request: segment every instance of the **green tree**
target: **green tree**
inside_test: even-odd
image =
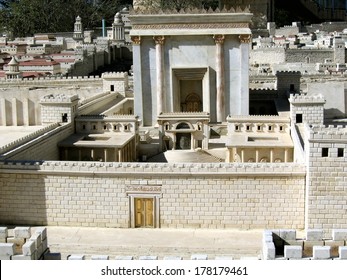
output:
[[[96,1],[86,0],[0,0],[0,26],[7,32],[15,37],[31,36],[36,33],[65,32],[72,31],[74,26],[75,19],[78,15],[82,18],[82,22],[85,29],[90,29],[101,25],[101,21],[104,17],[109,25],[113,21],[114,14],[125,6],[131,4],[132,0],[100,0]]]

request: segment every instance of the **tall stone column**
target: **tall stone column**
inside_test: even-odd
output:
[[[224,61],[224,39],[225,39],[224,35],[214,35],[214,39],[216,44],[216,110],[217,122],[223,122],[225,119],[225,84]]]
[[[249,113],[249,54],[251,39],[251,35],[249,34],[241,34],[239,37],[240,41],[241,61],[241,87],[240,98],[239,115],[248,115]]]
[[[163,45],[165,40],[165,36],[153,36],[156,46],[156,66],[157,74],[156,78],[157,86],[157,114],[159,117],[160,113],[164,112],[164,71],[163,50]]]
[[[141,37],[139,36],[131,36],[133,51],[133,72],[134,82],[133,80],[134,86],[133,84],[134,90],[134,97],[136,101],[135,103],[134,101],[134,114],[137,115],[142,122],[145,123],[145,118],[143,110],[143,98],[142,73],[142,69],[141,64],[142,66],[141,60],[142,62],[141,51]]]

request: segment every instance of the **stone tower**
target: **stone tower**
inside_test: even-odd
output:
[[[112,25],[112,41],[115,43],[120,43],[124,42],[125,38],[125,32],[124,28],[125,26],[123,21],[122,20],[122,14],[118,12],[115,16],[114,19],[114,21]]]
[[[6,78],[9,79],[17,79],[22,77],[21,72],[19,70],[19,64],[16,58],[13,56],[11,60],[8,65],[9,67],[8,71],[6,71]]]
[[[83,41],[84,37],[82,21],[80,16],[77,16],[76,19],[74,26],[74,32],[73,36],[74,40],[79,41]]]
[[[344,64],[345,62],[345,44],[344,40],[340,37],[334,37],[333,50],[334,48],[334,62],[337,63]]]

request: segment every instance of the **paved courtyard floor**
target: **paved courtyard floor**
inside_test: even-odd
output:
[[[93,255],[108,255],[110,259],[114,259],[118,256],[133,256],[136,260],[140,256],[157,256],[161,259],[166,256],[179,256],[185,259],[190,259],[191,255],[196,254],[204,254],[208,255],[208,259],[213,259],[217,256],[227,256],[236,259],[252,257],[253,258],[260,258],[262,242],[262,230],[250,230],[246,231],[240,230],[190,229],[124,229],[102,228],[61,227],[47,226],[48,238],[48,245],[52,253],[61,253],[61,259],[66,259],[68,255],[75,254],[84,254],[88,260]],[[31,229],[35,230],[35,226]]]

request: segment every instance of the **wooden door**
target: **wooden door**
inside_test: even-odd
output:
[[[154,199],[152,198],[135,198],[135,227],[154,227]]]

